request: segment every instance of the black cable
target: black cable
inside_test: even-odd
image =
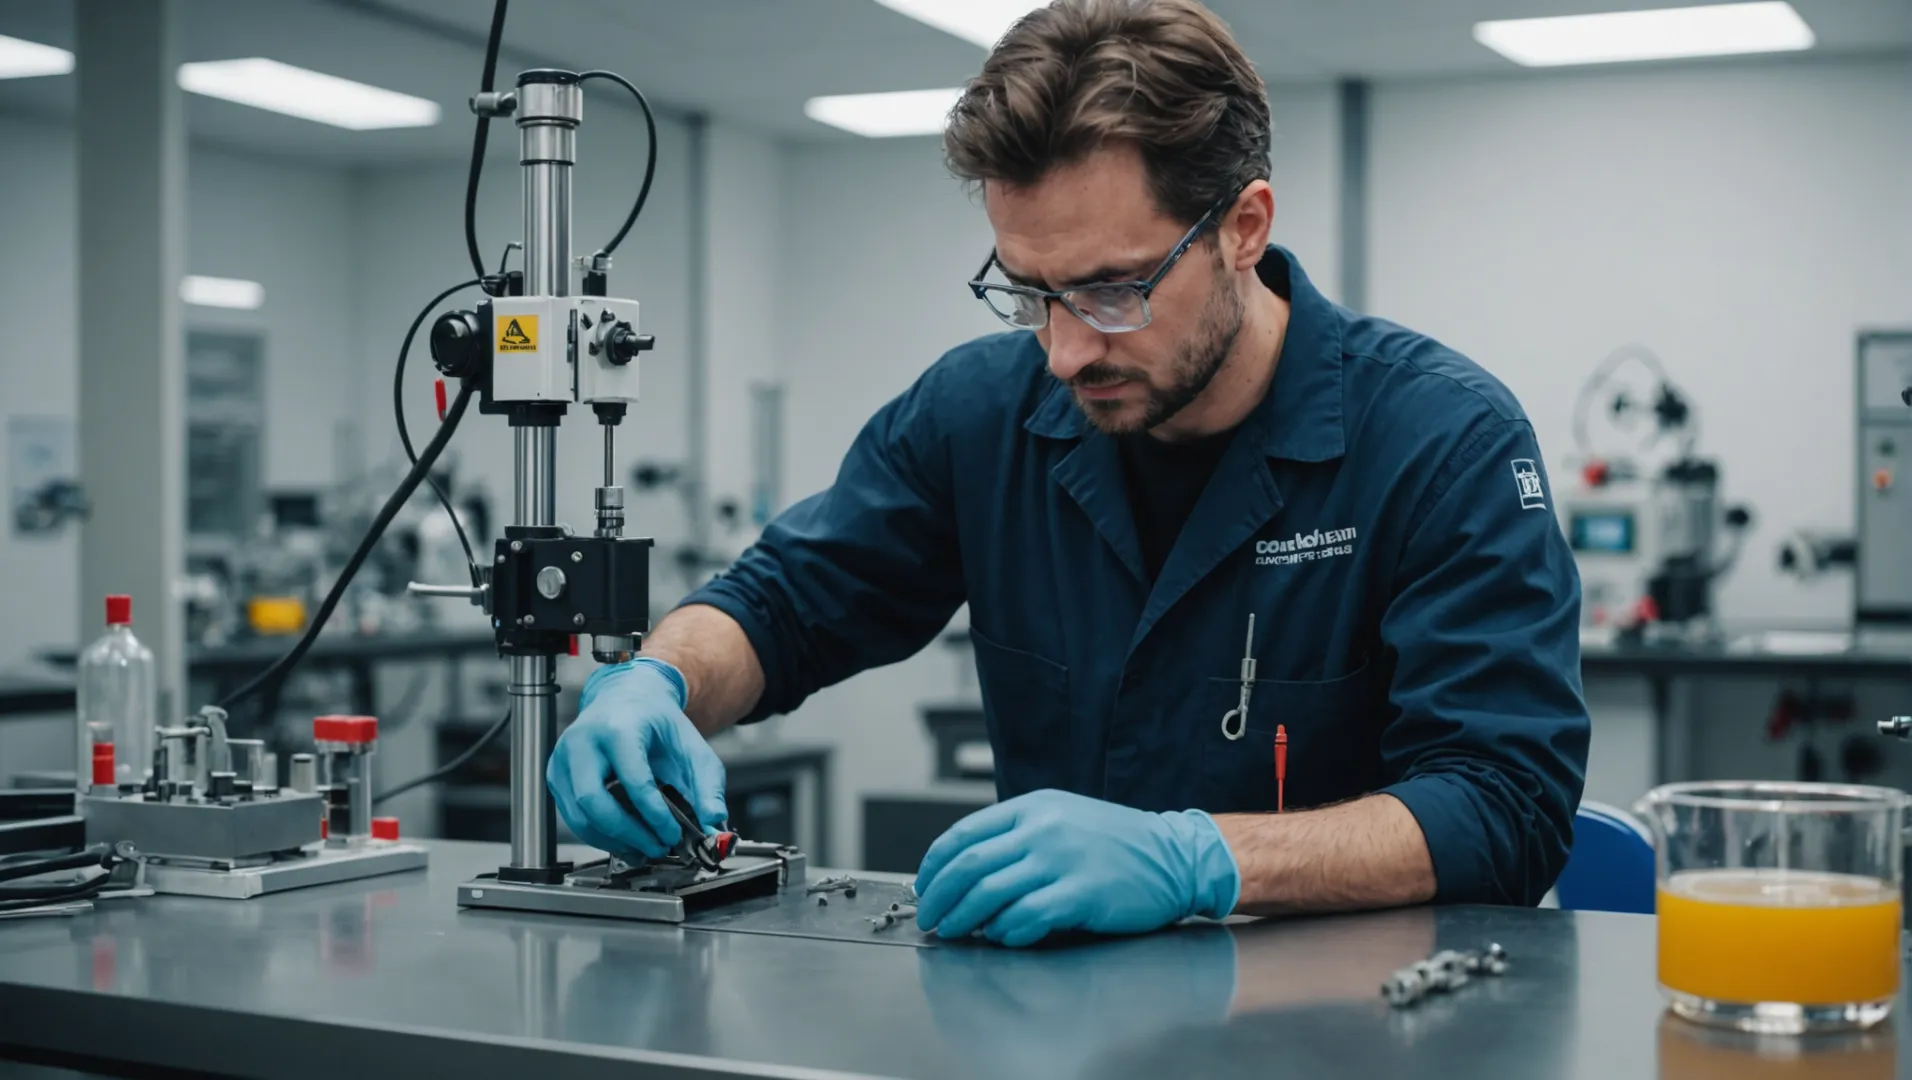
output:
[[[431,673],[428,669],[421,668],[414,675],[411,681],[396,703],[380,709],[380,731],[386,733],[398,730],[411,721],[425,690]]]
[[[0,910],[5,910],[92,898],[105,889],[112,876],[110,872],[103,871],[98,875],[78,881],[57,885],[33,886],[0,886]]]
[[[484,156],[488,140],[488,126],[491,118],[481,113],[477,116],[464,207],[464,225],[469,257],[475,274],[483,277],[485,270],[476,234],[476,205]],[[493,90],[497,61],[507,9],[507,0],[496,0],[487,42],[481,82],[481,92],[488,93]]]
[[[393,401],[396,424],[401,443],[408,461],[415,467],[418,460],[409,433],[404,410],[404,378],[409,350],[422,323],[440,303],[461,290],[481,284],[481,280],[473,279],[448,288],[435,297],[417,314],[404,337],[395,367]],[[452,523],[464,553],[474,586],[478,583],[478,568],[473,548],[456,512],[451,505],[447,495],[434,478],[427,475],[426,481]]]
[[[457,428],[476,390],[476,383],[465,383],[461,389],[449,413],[420,458],[381,509],[323,601],[307,629],[291,649],[254,678],[224,696],[216,705],[229,711],[233,705],[281,679],[302,660],[342,598],[347,587],[382,537],[385,530],[410,498],[444,450]]]
[[[625,88],[636,100],[644,116],[648,137],[647,163],[638,196],[622,225],[609,243],[598,252],[607,256],[613,253],[630,231],[646,203],[651,190],[657,162],[658,142],[655,118],[645,96],[630,82],[618,74],[605,70],[594,70],[580,73],[579,84],[597,78],[611,81]]]
[[[1572,414],[1572,434],[1578,451],[1583,458],[1593,457],[1588,425],[1588,414],[1595,392],[1603,388],[1629,359],[1639,362],[1662,387],[1670,387],[1679,392],[1657,355],[1643,345],[1631,344],[1615,350],[1602,360],[1577,391]],[[1685,444],[1689,449],[1697,431],[1697,418],[1695,414]],[[1656,427],[1655,438],[1660,433]]]
[[[375,796],[373,802],[377,805],[414,789],[445,779],[466,765],[506,729],[512,714],[508,711],[489,728],[469,747],[444,765],[427,773],[404,782]]]
[[[6,882],[58,872],[107,866],[117,858],[107,845],[101,844],[86,848],[78,852],[10,863],[0,868],[0,882]]]
[[[92,899],[105,890],[112,878],[112,869],[122,861],[110,846],[97,844],[76,852],[62,855],[10,861],[0,869],[0,882],[13,881],[73,870],[100,870],[98,874],[75,881],[65,881],[54,884],[38,884],[0,885],[0,912],[16,911],[57,903]]]

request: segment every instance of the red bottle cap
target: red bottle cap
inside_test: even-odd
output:
[[[106,596],[106,625],[130,625],[132,620],[130,595],[121,595],[116,594]]]
[[[315,741],[361,744],[374,743],[377,738],[377,718],[368,716],[335,716],[318,716],[314,721],[313,733]]]
[[[102,785],[112,786],[115,782],[115,759],[114,744],[110,742],[94,742],[92,746],[92,784],[97,786]]]
[[[395,842],[399,840],[399,817],[374,817],[371,821],[371,837],[376,840]]]

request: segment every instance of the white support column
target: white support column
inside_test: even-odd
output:
[[[105,594],[125,592],[133,596],[136,632],[157,656],[161,719],[168,723],[185,708],[183,614],[172,592],[183,569],[185,486],[183,339],[178,284],[184,269],[186,135],[176,73],[179,57],[180,0],[80,0],[75,4],[78,92],[77,134],[79,245],[79,472],[94,509],[82,530],[78,602],[82,642],[101,632]]]

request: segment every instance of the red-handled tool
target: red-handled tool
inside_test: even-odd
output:
[[[1277,783],[1277,812],[1283,812],[1285,805],[1285,780],[1287,765],[1288,740],[1284,725],[1278,724],[1274,739],[1274,758],[1275,776]]]
[[[733,832],[724,831],[711,835],[705,834],[687,799],[670,784],[658,783],[657,788],[680,827],[682,837],[671,853],[684,862],[715,872],[735,847],[738,838]],[[627,813],[634,817],[639,815],[620,779],[614,776],[606,778],[606,790]]]

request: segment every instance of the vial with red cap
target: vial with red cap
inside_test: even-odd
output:
[[[157,723],[156,673],[154,654],[133,635],[131,598],[122,594],[106,597],[106,632],[83,651],[78,659],[76,766],[77,787],[82,796],[95,786],[95,745],[109,745],[115,784],[137,784],[143,782],[152,755]]]

